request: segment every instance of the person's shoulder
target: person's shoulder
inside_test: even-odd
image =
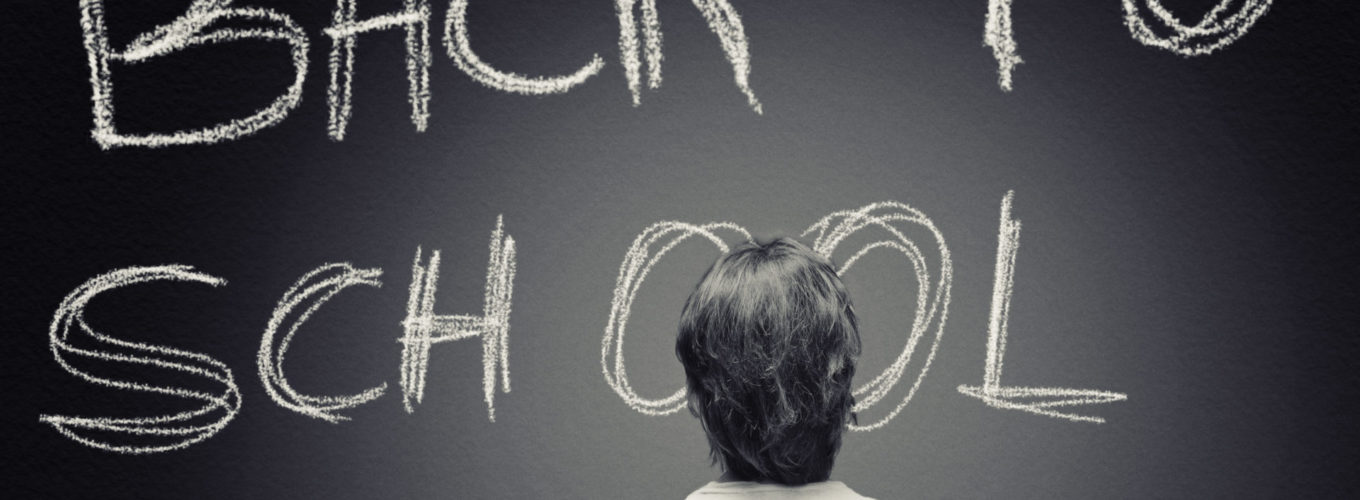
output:
[[[716,482],[710,482],[686,496],[686,500],[700,500],[706,496],[709,496],[715,494],[713,488]]]
[[[821,485],[820,493],[826,494],[815,498],[821,498],[839,500],[875,500],[862,495],[856,492],[840,481],[828,481],[823,483],[815,483]]]
[[[857,493],[840,481],[827,481],[797,486],[739,481],[710,482],[687,496],[685,500],[704,500],[727,499],[731,500],[748,499],[754,500],[770,498],[784,498],[830,500],[874,500]]]

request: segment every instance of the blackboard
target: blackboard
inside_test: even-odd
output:
[[[653,417],[634,410],[609,384],[606,336],[622,266],[636,237],[658,222],[732,222],[759,238],[798,234],[826,215],[891,200],[918,211],[938,228],[952,267],[946,323],[928,326],[900,383],[860,421],[879,421],[903,401],[933,344],[933,359],[902,413],[875,430],[848,434],[832,477],[878,498],[1337,497],[1354,490],[1357,290],[1357,15],[1348,2],[1227,2],[1237,28],[1187,41],[1199,56],[1140,42],[1125,7],[1156,24],[1146,1],[1038,2],[656,2],[663,79],[649,79],[646,38],[639,43],[638,96],[630,90],[622,32],[646,23],[647,2],[465,2],[463,32],[484,67],[531,77],[595,72],[559,94],[529,95],[490,88],[450,56],[450,3],[429,4],[428,116],[423,133],[412,122],[405,31],[399,26],[356,35],[349,120],[339,141],[329,125],[333,23],[348,3],[243,0],[194,4],[205,11],[256,8],[215,20],[244,39],[179,49],[138,62],[109,60],[112,120],[121,135],[162,134],[229,122],[268,107],[296,82],[295,53],[307,62],[297,101],[281,119],[219,142],[151,147],[100,141],[99,83],[87,45],[95,10],[115,52],[185,14],[191,2],[87,1],[9,3],[4,18],[4,363],[5,476],[21,497],[312,498],[678,498],[716,477],[699,424],[686,411]],[[63,368],[53,332],[68,324],[71,345],[99,345],[60,314],[84,284],[109,272],[187,265],[219,285],[157,279],[93,295],[79,317],[106,336],[203,354],[233,374],[240,411],[201,440],[170,451],[130,454],[100,449],[63,436],[50,416],[145,417],[198,409],[198,401],[94,385]],[[683,385],[672,342],[680,305],[719,247],[695,236],[658,260],[632,302],[624,351],[631,391],[662,400]],[[439,315],[482,318],[493,246],[504,261],[512,240],[515,266],[500,345],[482,335],[430,344],[422,397],[406,406],[403,354],[412,282],[435,250],[442,254],[431,309]],[[296,395],[323,396],[386,391],[331,422],[278,404],[257,364],[272,315],[298,279],[328,263],[375,271],[339,290],[298,328],[281,366]],[[845,274],[863,321],[860,383],[888,368],[904,349],[921,290],[908,258],[876,250]],[[995,407],[959,389],[984,384],[999,248],[1008,220],[1021,221],[1007,322],[1003,386],[1098,390],[1117,401],[1060,408],[1102,423]],[[223,394],[211,378],[104,359],[84,359],[81,366],[113,376]],[[942,251],[929,230],[907,223],[928,264],[931,286],[939,286]],[[1159,4],[1193,26],[1217,1],[1163,0]],[[364,0],[353,12],[358,21],[402,10],[397,0]],[[83,433],[98,442],[175,442],[180,436]],[[249,30],[263,25],[307,40],[301,49]],[[1022,59],[1003,83],[998,55]],[[745,71],[730,61],[739,47],[750,57]],[[291,323],[276,324],[275,349]]]

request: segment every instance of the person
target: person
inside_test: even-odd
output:
[[[684,305],[676,341],[676,353],[685,370],[689,410],[698,418],[707,437],[712,463],[722,466],[722,476],[688,495],[689,500],[789,498],[864,499],[842,482],[828,480],[847,424],[854,421],[851,381],[861,348],[857,322],[847,290],[828,259],[789,237],[761,243],[750,242],[736,248],[712,264]]]

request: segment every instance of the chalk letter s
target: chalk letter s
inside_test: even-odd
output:
[[[158,345],[122,340],[96,332],[83,318],[84,308],[93,297],[103,292],[129,285],[159,280],[200,282],[215,286],[225,285],[225,280],[194,271],[191,266],[170,265],[153,267],[134,267],[117,270],[91,279],[67,296],[57,310],[49,329],[50,345],[56,361],[68,372],[94,384],[112,388],[160,394],[201,401],[199,409],[171,414],[130,418],[41,415],[38,420],[53,426],[60,433],[82,444],[109,451],[131,454],[143,454],[181,449],[213,436],[232,420],[241,407],[241,394],[230,369],[222,362],[203,354]],[[220,383],[223,387],[219,394],[179,387],[97,376],[72,366],[68,361],[68,355],[107,362],[157,367],[203,377]],[[135,441],[131,444],[119,444],[108,439],[119,434],[145,439],[150,435],[170,441],[156,444]],[[100,347],[76,347],[69,333],[74,324]]]
[[[289,17],[269,9],[231,7],[231,0],[196,0],[183,15],[168,23],[138,36],[121,51],[111,49],[105,25],[103,0],[82,0],[80,5],[82,14],[81,21],[91,74],[94,123],[93,138],[105,149],[122,146],[157,147],[186,144],[209,144],[245,136],[281,122],[300,101],[307,65],[307,38],[301,28]],[[200,45],[229,42],[249,39],[286,42],[290,47],[295,77],[287,91],[268,106],[249,116],[195,130],[182,130],[165,133],[119,134],[115,126],[110,61],[136,63],[167,55]],[[263,23],[263,27],[210,27],[218,23],[237,24],[242,22]]]

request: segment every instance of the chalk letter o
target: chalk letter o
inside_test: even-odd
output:
[[[685,407],[685,388],[681,388],[666,398],[658,399],[649,399],[639,396],[631,387],[627,379],[623,349],[624,334],[632,303],[645,278],[657,261],[681,242],[695,235],[700,235],[712,242],[723,253],[727,253],[730,247],[713,232],[718,229],[726,229],[740,234],[748,241],[753,239],[748,231],[733,223],[712,223],[700,225],[671,221],[652,224],[634,240],[621,265],[614,292],[610,316],[602,342],[602,367],[606,382],[631,408],[648,415],[664,415],[677,412]],[[650,248],[664,238],[669,238],[654,255],[650,253]]]
[[[889,368],[853,392],[859,400],[853,410],[862,411],[876,404],[894,388],[914,354],[918,343],[926,333],[932,323],[936,323],[930,348],[911,387],[902,401],[886,416],[870,425],[851,424],[849,428],[856,431],[867,431],[881,428],[898,415],[912,399],[926,375],[937,350],[946,320],[952,280],[952,264],[950,254],[942,234],[928,217],[918,210],[899,202],[880,202],[851,211],[842,211],[831,214],[811,226],[803,233],[804,238],[816,234],[812,247],[829,259],[845,238],[870,225],[877,226],[887,231],[892,238],[864,245],[846,260],[839,271],[842,275],[850,269],[858,259],[871,250],[878,248],[892,248],[901,252],[913,262],[919,288],[915,316],[904,350]],[[932,290],[927,264],[919,248],[896,227],[891,223],[900,221],[913,223],[931,231],[937,244],[941,262],[938,280]]]

